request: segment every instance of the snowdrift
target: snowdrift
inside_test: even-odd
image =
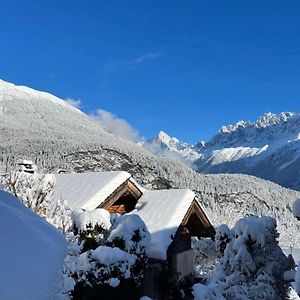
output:
[[[0,191],[0,232],[1,240],[0,255],[1,259],[0,278],[0,300],[26,300],[57,299],[57,294],[60,288],[61,282],[61,272],[66,252],[66,242],[64,236],[56,229],[23,205],[17,198],[5,192]]]

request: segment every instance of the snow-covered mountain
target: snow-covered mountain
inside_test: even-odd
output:
[[[41,92],[0,81],[0,167],[4,172],[21,158],[33,159],[38,164],[39,170],[43,169],[47,172],[54,172],[60,169],[77,172],[104,170],[124,170],[130,172],[138,182],[149,188],[189,188],[194,190],[208,214],[214,224],[226,223],[231,227],[240,216],[253,214],[258,215],[266,214],[274,216],[278,220],[281,242],[285,245],[295,244],[300,247],[300,236],[294,232],[299,232],[299,222],[292,217],[292,204],[295,198],[300,196],[299,192],[283,188],[277,184],[248,175],[209,175],[199,174],[181,162],[154,155],[140,146],[107,133],[95,121],[85,114],[62,100],[47,93]],[[178,150],[190,148],[185,144],[180,146],[178,142],[161,134],[160,138]],[[201,148],[205,145],[197,145]]]
[[[182,161],[186,163],[197,161],[203,157],[201,153],[195,150],[193,146],[187,143],[182,142],[175,137],[171,137],[163,131],[160,131],[156,138],[146,141],[140,142],[139,144],[149,151],[155,154],[160,155],[167,156],[170,158],[174,158]]]
[[[249,122],[241,121],[233,125],[223,126],[218,133],[211,140],[206,143],[200,142],[195,145],[189,145],[167,135],[160,133],[157,138],[145,143],[145,148],[150,150],[155,149],[154,153],[180,159],[193,167],[197,172],[212,173],[240,173],[253,175],[276,182],[284,186],[300,190],[300,114],[286,112],[278,115],[268,113],[259,118],[256,122]],[[151,145],[150,149],[147,145]]]

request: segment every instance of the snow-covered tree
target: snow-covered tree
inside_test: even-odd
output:
[[[66,234],[67,245],[68,245],[66,258],[65,258],[63,271],[62,276],[62,285],[60,293],[60,297],[59,300],[67,300],[71,299],[72,294],[78,278],[76,274],[78,267],[78,263],[81,251],[81,246],[78,239],[78,235],[73,235],[75,234],[71,231]]]
[[[226,224],[222,224],[217,228],[215,236],[215,243],[216,251],[221,254],[223,254],[227,245],[232,239],[233,237],[232,238],[233,233],[230,230]]]
[[[53,188],[55,183],[54,177],[50,175],[32,174],[21,171],[11,171],[9,174],[2,178],[1,184],[4,190],[9,192],[18,198],[29,208],[41,216],[45,218],[47,217],[47,208],[49,205]]]
[[[203,285],[199,284],[194,286],[194,293],[195,299],[269,299],[280,299],[284,297],[287,289],[283,281],[283,275],[284,271],[289,269],[289,262],[288,260],[278,245],[278,234],[276,228],[276,220],[270,217],[259,217],[251,216],[239,220],[232,230],[233,236],[226,246],[224,254],[216,268],[215,274],[210,278],[207,285]]]
[[[46,220],[60,230],[65,234],[69,231],[70,231],[73,225],[71,217],[71,211],[69,206],[68,205],[67,201],[60,199],[55,203],[46,207]]]
[[[54,176],[35,173],[29,173],[23,170],[19,171],[12,171],[5,176],[2,177],[1,183],[2,189],[9,192],[20,199],[25,205],[64,233],[70,230],[72,226],[72,221],[70,215],[70,209],[67,202],[62,199],[54,203],[51,202],[51,198],[55,182]]]
[[[115,219],[112,225],[109,236],[107,240],[107,244],[112,247],[117,247],[137,257],[132,269],[132,274],[135,281],[137,285],[140,285],[143,279],[144,273],[144,269],[148,260],[148,252],[150,248],[150,235],[145,224],[142,220],[138,215],[130,214],[126,214]]]
[[[77,297],[92,297],[101,295],[106,299],[109,292],[110,299],[119,299],[121,294],[120,290],[131,299],[131,294],[137,293],[138,289],[141,285],[148,256],[147,255],[150,244],[150,235],[143,221],[136,215],[110,216],[109,212],[103,209],[96,209],[93,211],[76,211],[72,214],[75,235],[71,232],[67,235],[69,242],[69,248],[63,278],[64,283],[62,294],[69,298],[71,294]]]

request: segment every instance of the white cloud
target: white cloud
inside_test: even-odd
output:
[[[131,66],[138,65],[146,61],[155,59],[160,57],[164,54],[160,52],[156,52],[158,53],[147,53],[139,56],[131,60],[127,61],[124,65],[126,67]]]
[[[66,102],[72,106],[74,106],[76,108],[80,108],[82,104],[82,101],[79,99],[75,100],[77,99],[68,98],[64,100],[66,101]]]
[[[135,142],[139,139],[139,135],[137,131],[125,120],[121,118],[119,118],[115,115],[110,112],[100,109],[99,108],[96,112],[91,115],[91,117],[99,123],[106,131],[122,138],[128,140]]]

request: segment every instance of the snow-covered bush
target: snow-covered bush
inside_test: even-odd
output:
[[[50,202],[51,195],[55,182],[54,176],[48,175],[32,174],[20,171],[12,171],[7,175],[2,178],[1,184],[4,190],[9,192],[20,199],[26,206],[41,216],[45,218],[47,217],[47,208]]]
[[[121,292],[137,293],[142,283],[148,256],[147,253],[150,246],[150,235],[144,223],[139,216],[131,214],[121,216],[115,215],[111,218],[109,212],[103,209],[96,209],[92,211],[75,211],[72,215],[74,226],[74,234],[70,233],[67,235],[69,242],[68,256],[65,263],[64,278],[64,284],[62,294],[68,298],[71,294],[75,297],[79,298],[83,297],[92,298],[96,295],[100,295],[106,298],[109,293],[112,300],[114,294],[119,300]]]
[[[63,284],[61,292],[61,299],[69,299],[74,292],[74,288],[77,289],[77,293],[86,286],[93,287],[98,278],[101,281],[96,271],[98,265],[91,255],[91,251],[98,248],[100,246],[104,245],[108,235],[108,230],[111,226],[109,212],[103,209],[96,209],[91,211],[79,210],[72,212],[71,217],[73,226],[71,231],[66,234],[66,236],[68,243],[68,252],[65,261],[63,276]]]
[[[131,254],[135,255],[136,259],[135,263],[132,268],[132,274],[135,281],[137,285],[140,285],[143,279],[144,273],[144,269],[146,265],[148,258],[148,253],[150,249],[150,234],[145,224],[139,216],[134,214],[128,214],[116,218],[111,228],[109,238],[108,236],[107,244],[113,247],[118,247],[123,250]]]
[[[150,235],[145,224],[139,216],[134,214],[126,214],[115,218],[110,231],[110,234],[108,238],[108,242],[112,244],[112,246],[116,246],[130,253],[133,253],[139,255],[143,255],[147,253],[150,247]]]
[[[58,200],[57,202],[52,205],[49,205],[46,209],[46,220],[60,230],[65,234],[70,231],[73,225],[71,217],[71,211],[68,205],[67,201],[62,200]]]
[[[232,237],[232,233],[226,224],[222,224],[217,228],[215,236],[215,243],[216,251],[221,254],[223,254],[225,250],[227,244],[231,241]]]
[[[259,217],[251,216],[239,220],[232,230],[233,236],[225,248],[224,254],[216,268],[215,274],[208,280],[207,286],[199,285],[194,285],[194,293],[195,299],[271,299],[284,298],[287,288],[283,281],[283,274],[285,270],[289,269],[289,264],[288,260],[278,245],[278,234],[276,228],[276,220],[270,217]]]
[[[95,287],[106,283],[113,287],[117,287],[122,279],[128,279],[132,277],[131,269],[136,261],[136,256],[120,249],[116,247],[100,246],[94,250],[87,251],[81,254],[79,258],[78,268],[77,272],[78,276],[78,281],[83,283],[87,286]]]
[[[75,234],[71,231],[66,234],[66,238],[68,247],[67,250],[67,254],[64,263],[64,267],[62,276],[62,280],[61,295],[60,300],[69,300],[73,292],[78,276],[76,275],[78,267],[78,262],[82,247],[79,241],[79,236]]]
[[[104,209],[99,208],[92,211],[88,211],[80,209],[73,212],[72,217],[74,224],[74,228],[75,232],[88,237],[96,238],[97,234],[102,231],[109,230],[111,226],[110,217],[110,213]]]
[[[75,235],[78,235],[78,241],[81,245],[82,249],[82,253],[88,250],[93,250],[102,245],[104,245],[108,235],[108,231],[111,226],[110,218],[110,214],[107,210],[103,209],[96,209],[92,211],[86,211],[82,209],[72,212],[73,228]]]

